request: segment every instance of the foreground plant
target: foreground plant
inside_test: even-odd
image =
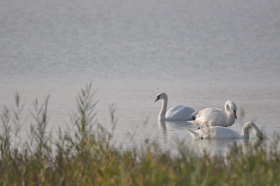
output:
[[[185,144],[178,142],[178,147],[176,155],[172,154],[168,151],[163,151],[155,142],[148,142],[139,147],[125,148],[116,148],[112,142],[113,132],[116,126],[116,121],[114,114],[116,108],[114,104],[109,107],[111,114],[112,132],[108,131],[96,121],[94,109],[97,102],[93,100],[94,92],[89,84],[80,93],[77,100],[77,112],[72,115],[72,126],[74,126],[74,134],[69,131],[59,130],[54,141],[52,133],[45,132],[48,121],[47,109],[49,96],[41,106],[38,101],[34,101],[34,110],[31,114],[33,119],[29,133],[29,138],[23,141],[19,136],[20,116],[23,106],[20,102],[19,96],[16,97],[16,107],[10,109],[6,106],[3,107],[1,118],[0,151],[0,185],[7,185],[278,185],[280,174],[280,161],[278,147],[279,136],[275,136],[274,146],[266,147],[266,142],[260,146],[249,145],[246,151],[240,146],[232,147],[231,151],[225,156],[218,155],[213,157],[207,152],[201,155],[189,150]]]

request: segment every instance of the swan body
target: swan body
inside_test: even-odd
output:
[[[170,121],[175,120],[193,120],[195,117],[196,113],[194,109],[180,105],[173,107],[167,111],[167,108],[168,98],[166,93],[159,93],[157,97],[155,101],[155,102],[161,99],[162,99],[162,106],[160,112],[158,116],[158,120]]]
[[[214,126],[208,127],[201,129],[195,130],[197,131],[192,131],[188,129],[186,129],[190,134],[193,138],[210,139],[249,139],[249,130],[251,127],[256,138],[263,139],[263,135],[262,133],[255,124],[251,122],[246,122],[248,123],[245,123],[242,129],[242,133],[241,135],[235,131],[229,128],[220,126]]]
[[[201,128],[212,126],[221,126],[226,127],[230,126],[234,124],[236,118],[237,118],[236,114],[237,108],[234,102],[230,100],[228,100],[225,104],[225,111],[222,110],[218,108],[206,108],[198,112],[195,119],[194,124]]]

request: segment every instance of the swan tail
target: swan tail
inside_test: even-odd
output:
[[[185,128],[192,137],[193,138],[200,138],[199,134],[197,132],[189,130],[190,129]]]

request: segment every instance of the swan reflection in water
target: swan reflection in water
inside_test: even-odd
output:
[[[177,137],[182,136],[185,131],[186,126],[188,128],[194,125],[189,122],[185,121],[170,121],[158,120],[158,125],[159,131],[161,131],[163,142],[163,146],[167,149],[169,148],[172,143],[170,143],[175,141]],[[182,135],[178,135],[178,133],[180,134]]]
[[[264,140],[258,139],[221,139],[201,140],[192,139],[187,142],[189,148],[198,154],[199,154],[203,155],[206,151],[209,155],[213,156],[218,155],[226,155],[231,151],[240,147],[242,148],[243,152],[249,151],[251,147],[252,148],[255,148],[260,147]]]
[[[212,156],[220,154],[221,155],[225,155],[233,148],[240,146],[244,149],[244,151],[248,150],[253,147],[258,147],[262,144],[264,140],[256,139],[214,139],[208,140],[194,139],[186,132],[186,128],[194,129],[195,127],[191,122],[185,121],[158,121],[158,127],[160,132],[161,130],[163,146],[165,150],[176,150],[176,143],[177,139],[182,140],[186,140],[185,143],[189,149],[201,155],[207,152]]]
[[[188,127],[193,126],[193,124],[189,122],[185,121],[165,121],[161,120],[163,121],[158,121],[158,125],[160,130],[170,131],[179,130],[185,130],[186,126],[188,129]]]

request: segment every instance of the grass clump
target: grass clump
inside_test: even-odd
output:
[[[48,121],[47,111],[48,101],[48,96],[41,106],[38,101],[34,101],[34,110],[31,114],[34,122],[31,126],[28,139],[22,140],[18,134],[21,125],[20,114],[23,108],[18,95],[16,97],[16,107],[11,109],[4,105],[1,116],[0,151],[0,185],[7,185],[272,185],[279,185],[280,171],[280,161],[278,147],[279,136],[275,138],[274,145],[266,151],[267,147],[256,147],[252,146],[245,151],[241,146],[233,147],[226,157],[217,155],[213,157],[206,152],[201,156],[189,150],[183,143],[178,145],[178,151],[177,155],[171,155],[169,151],[162,152],[161,148],[155,143],[145,143],[140,148],[136,147],[128,149],[116,148],[112,142],[112,134],[100,125],[95,119],[94,107],[98,103],[93,101],[94,93],[89,85],[79,93],[77,101],[77,113],[73,115],[72,120],[75,130],[74,134],[60,129],[54,141],[52,134],[45,131]],[[112,127],[114,130],[116,122],[114,118],[115,105],[111,105],[111,115]]]

